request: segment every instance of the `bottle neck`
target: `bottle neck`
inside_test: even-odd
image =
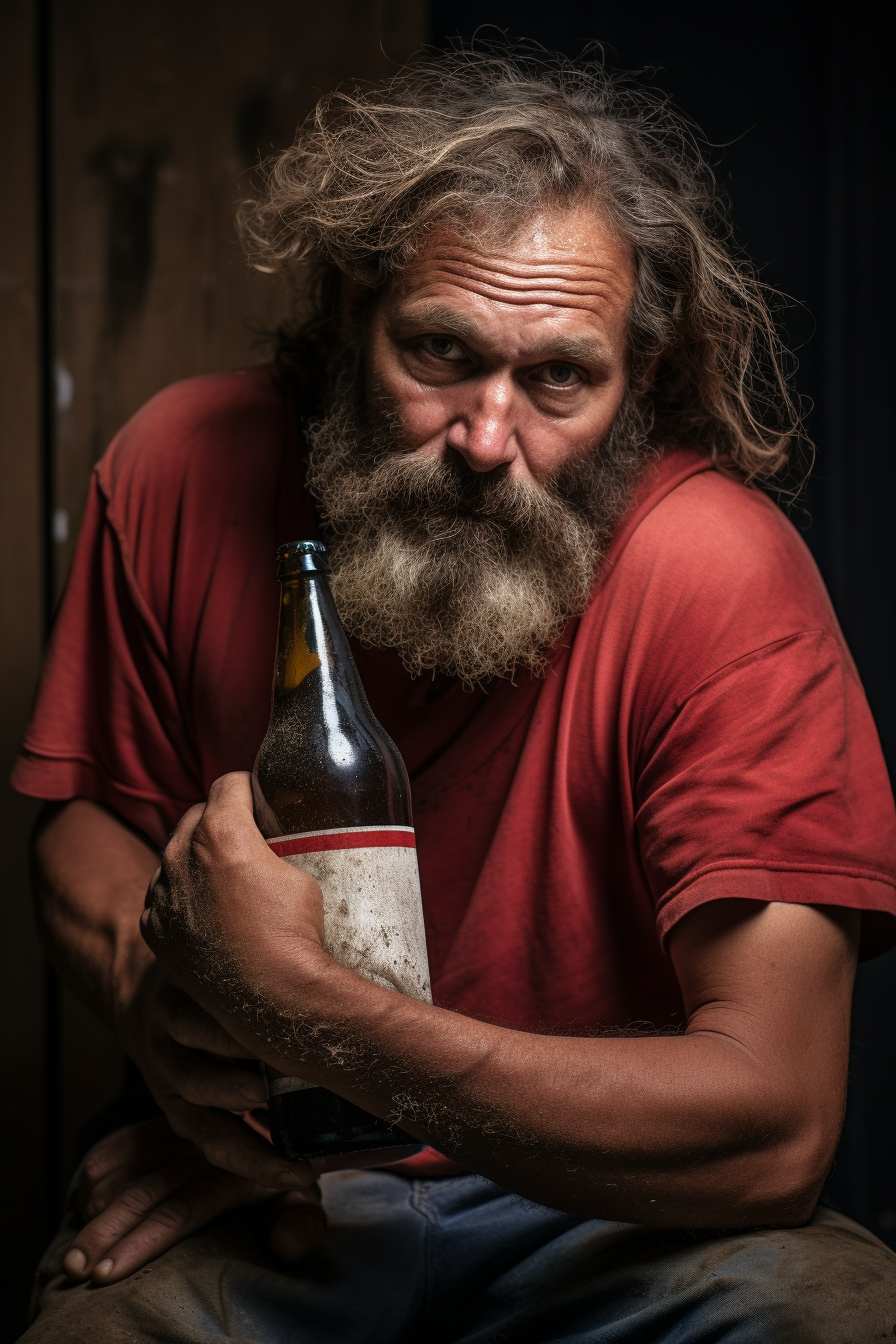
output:
[[[366,706],[366,698],[358,677],[350,647],[336,610],[327,575],[319,571],[288,574],[282,577],[278,642],[273,688],[275,698],[295,692],[307,679],[319,689],[324,720],[329,720],[334,712],[337,692],[340,687]],[[319,677],[310,676],[319,669]]]
[[[277,836],[329,828],[393,824],[411,826],[409,788],[406,773],[398,751],[372,714],[332,597],[325,570],[285,563],[280,570],[281,595],[278,643],[274,673],[271,721],[256,762],[257,785],[270,816],[263,810],[265,835]]]

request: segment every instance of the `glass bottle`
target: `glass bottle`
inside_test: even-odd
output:
[[[324,945],[332,957],[374,982],[431,1003],[427,956],[407,771],[396,747],[372,714],[330,592],[326,547],[306,540],[279,547],[280,617],[270,724],[258,754],[253,781],[257,821],[274,852],[312,874],[321,885],[324,901]],[[279,1152],[290,1160],[420,1144],[399,1129],[325,1089],[267,1069],[271,1136]]]

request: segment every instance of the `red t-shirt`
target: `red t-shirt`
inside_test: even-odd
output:
[[[864,910],[864,952],[880,952],[896,941],[893,803],[873,721],[818,573],[799,535],[769,499],[714,470],[705,457],[679,448],[652,467],[620,528],[586,614],[558,642],[543,680],[523,674],[474,693],[427,677],[412,680],[392,654],[355,649],[373,710],[402,751],[410,771],[434,993],[439,1004],[522,1029],[569,1032],[646,1021],[658,1026],[682,1021],[682,999],[663,940],[681,916],[705,901],[729,897],[848,906]],[[302,484],[301,443],[283,391],[269,368],[185,381],[159,394],[124,427],[96,469],[83,529],[14,780],[18,790],[47,799],[91,798],[110,807],[161,845],[179,818],[225,771],[250,769],[267,725],[278,609],[274,556],[278,543],[316,535],[315,516]]]

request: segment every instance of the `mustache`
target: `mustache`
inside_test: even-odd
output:
[[[447,448],[422,454],[411,446],[395,407],[363,393],[363,383],[346,371],[326,414],[305,428],[308,447],[307,484],[320,509],[322,527],[330,545],[334,598],[347,631],[366,645],[395,650],[413,675],[436,670],[475,685],[524,667],[537,676],[547,668],[547,653],[570,619],[583,613],[616,523],[626,505],[634,479],[648,454],[644,424],[633,402],[625,404],[602,441],[587,445],[543,483],[515,474],[508,462],[486,472],[475,471],[460,452]]]
[[[484,472],[473,471],[460,454],[449,449],[446,455],[418,456],[405,450],[378,457],[363,474],[366,498],[376,501],[376,513],[389,512],[390,524],[434,538],[438,536],[448,540],[469,526],[502,529],[539,531],[542,517],[560,512],[567,501],[551,488],[512,477],[509,464]],[[353,497],[347,493],[336,515],[348,523],[352,512]],[[358,516],[370,519],[369,507],[359,507]]]

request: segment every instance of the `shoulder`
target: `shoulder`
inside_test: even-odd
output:
[[[262,556],[267,564],[275,546],[280,486],[291,440],[285,394],[268,366],[243,372],[194,378],[173,385],[156,395],[124,426],[96,468],[105,517],[132,582],[159,621],[168,620],[174,602],[202,594],[211,582],[241,585]]]
[[[128,507],[161,489],[169,500],[191,486],[200,490],[226,480],[232,488],[235,479],[256,477],[278,470],[285,438],[286,398],[269,365],[235,372],[190,378],[167,387],[150,399],[122,428],[97,466],[98,483],[112,510],[125,524]]]
[[[842,647],[842,637],[820,574],[803,539],[781,510],[763,493],[713,469],[698,468],[676,478],[666,467],[667,489],[662,478],[634,505],[622,546],[615,548],[588,617],[616,630],[616,638],[642,663],[680,690],[749,655],[809,633],[832,637]]]
[[[643,519],[630,538],[622,563],[638,573],[639,578],[672,592],[690,593],[714,604],[719,599],[742,602],[759,611],[766,603],[774,605],[783,619],[828,624],[833,616],[823,583],[805,541],[780,508],[761,491],[712,469],[690,476],[664,495]]]

